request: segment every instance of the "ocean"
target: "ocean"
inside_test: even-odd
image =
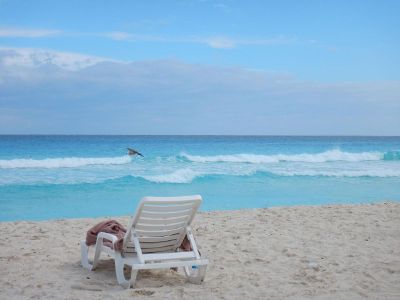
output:
[[[144,196],[173,196],[191,194],[199,194],[203,196],[202,210],[223,210],[279,206],[369,203],[387,200],[400,201],[400,137],[336,137],[264,136],[50,136],[16,136],[2,135],[0,139],[0,221],[23,220],[36,220],[127,215],[133,214],[139,200]],[[127,155],[127,147],[138,149],[145,157]]]

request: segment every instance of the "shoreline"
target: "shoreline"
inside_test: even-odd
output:
[[[303,209],[307,208],[332,207],[342,207],[351,206],[349,207],[357,206],[372,205],[389,204],[391,203],[396,204],[400,204],[400,200],[380,200],[376,201],[372,200],[370,201],[350,203],[336,203],[328,204],[324,203],[320,204],[287,205],[281,205],[265,207],[254,207],[231,209],[219,209],[201,210],[201,206],[197,214],[217,213],[242,212],[250,211],[254,210],[275,209],[299,208]],[[73,220],[77,221],[82,220],[99,220],[99,221],[107,219],[124,219],[132,217],[135,211],[133,211],[131,215],[115,215],[111,216],[109,215],[90,217],[67,217],[47,219],[27,219],[5,220],[0,220],[0,225],[3,223],[17,223],[24,222],[29,223],[52,222],[64,221]],[[133,207],[136,208],[135,204]]]
[[[108,298],[112,299],[149,298],[161,298],[180,299],[190,297],[197,299],[238,299],[242,298],[257,299],[263,298],[274,299],[400,299],[400,203],[384,201],[376,203],[277,207],[222,211],[205,211],[197,214],[192,227],[202,253],[211,261],[203,285],[194,285],[187,282],[181,271],[140,271],[135,289],[124,290],[116,281],[113,261],[104,259],[96,271],[90,272],[80,267],[80,253],[78,244],[91,226],[108,217],[63,219],[47,221],[1,221],[0,226],[3,237],[0,250],[1,269],[0,274],[0,295],[7,299],[35,298],[46,299],[75,299]],[[131,217],[112,217],[126,226]]]

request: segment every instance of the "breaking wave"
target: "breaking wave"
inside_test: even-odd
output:
[[[0,178],[0,186],[5,185],[24,184],[24,185],[47,184],[53,185],[64,184],[91,184],[108,182],[111,180],[120,180],[139,179],[158,184],[170,183],[177,184],[189,184],[200,178],[207,180],[213,178],[226,176],[239,177],[249,177],[253,176],[270,177],[298,177],[332,177],[341,178],[380,177],[378,178],[400,177],[400,169],[350,170],[278,170],[256,170],[250,171],[246,170],[233,172],[201,172],[195,171],[189,168],[184,168],[175,171],[152,175],[123,175],[119,176],[115,174],[114,175],[99,177],[93,176],[73,177],[69,176],[53,177],[46,176],[28,177],[8,177]]]
[[[66,168],[73,168],[86,166],[91,165],[118,165],[127,164],[131,162],[131,158],[128,156],[122,156],[118,157],[110,157],[88,158],[76,157],[58,158],[36,159],[22,159],[0,160],[0,169],[8,169],[31,168],[43,168],[47,169]]]
[[[382,178],[391,177],[400,177],[400,171],[390,170],[385,171],[381,170],[361,171],[350,170],[342,171],[318,171],[310,170],[308,171],[263,171],[255,172],[256,174],[277,176],[286,177],[304,176],[307,177],[335,177],[339,178],[346,177],[378,177]],[[209,176],[237,176],[246,177],[254,175],[254,173],[232,174],[207,174],[197,173],[189,169],[182,169],[171,173],[151,176],[134,176],[139,177],[154,183],[190,183],[199,177],[205,178]]]
[[[196,177],[202,176],[202,174],[198,172],[194,171],[190,169],[179,169],[175,171],[170,173],[157,175],[141,176],[140,177],[148,181],[154,182],[157,183],[189,183],[193,181]]]
[[[400,177],[400,170],[352,170],[332,171],[326,170],[322,171],[314,170],[309,170],[305,171],[275,171],[270,173],[280,176],[288,176],[292,177],[293,176],[322,177],[378,177],[382,178],[391,177]]]
[[[400,151],[351,153],[336,149],[314,154],[307,153],[297,154],[276,154],[272,155],[244,154],[204,156],[182,153],[177,156],[153,157],[136,164],[132,163],[132,158],[126,155],[117,157],[76,157],[33,159],[18,159],[0,160],[0,185],[27,184],[66,184],[97,183],[106,182],[110,180],[144,180],[152,183],[161,184],[165,183],[188,184],[200,178],[204,180],[213,180],[218,176],[242,177],[255,176],[292,177],[296,176],[319,177],[381,177],[400,177]]]
[[[318,163],[338,161],[356,162],[363,161],[395,160],[400,160],[400,152],[394,151],[385,153],[375,152],[360,152],[358,153],[344,152],[340,150],[332,150],[313,154],[304,153],[302,154],[281,154],[269,155],[247,154],[220,155],[210,156],[199,156],[182,153],[181,157],[193,162],[203,163],[216,162],[246,163],[257,164],[269,163],[288,162],[297,162]]]

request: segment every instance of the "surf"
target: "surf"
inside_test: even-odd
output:
[[[336,149],[323,152],[311,154],[312,153],[290,154],[275,154],[269,155],[245,153],[237,154],[208,156],[192,155],[185,153],[181,153],[181,157],[189,161],[199,163],[214,163],[218,162],[237,163],[263,164],[285,162],[294,162],[317,163],[340,161],[351,162],[371,161],[390,160],[400,160],[400,153],[398,152],[389,153],[373,152],[346,152]]]
[[[0,160],[0,169],[10,169],[33,168],[53,169],[62,168],[74,168],[87,166],[94,165],[119,165],[128,164],[133,160],[128,156],[121,156],[119,157],[90,157],[86,158],[82,157],[73,157],[57,158],[35,159],[29,159],[21,158],[23,159]]]

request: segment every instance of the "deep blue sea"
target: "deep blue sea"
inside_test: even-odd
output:
[[[377,202],[385,200],[400,201],[400,137],[301,137],[267,136],[0,136],[0,220],[35,220],[86,217],[128,215],[133,213],[140,198],[146,196],[201,194],[204,200],[201,210],[220,210],[279,206]],[[127,156],[126,147],[132,147],[142,152],[145,158]]]

